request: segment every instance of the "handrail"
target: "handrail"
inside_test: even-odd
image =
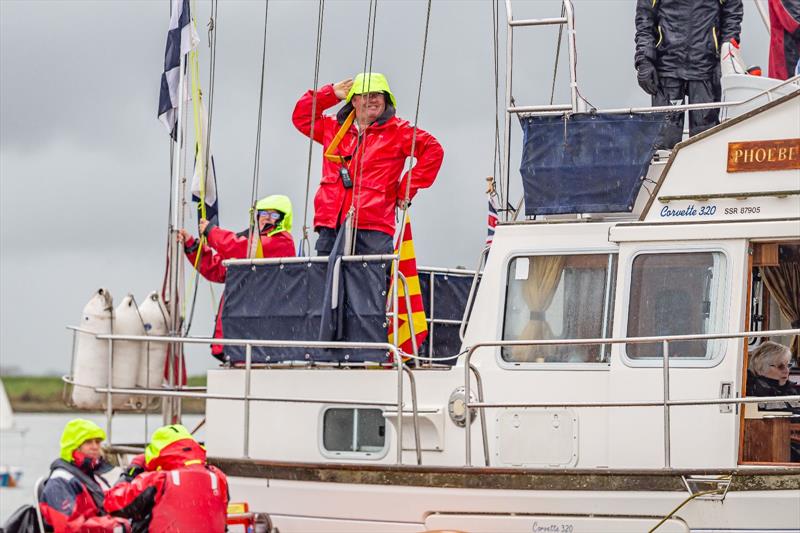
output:
[[[636,107],[592,110],[591,113],[602,114],[640,114],[662,112],[684,111],[688,110],[726,108],[743,105],[765,96],[769,96],[776,90],[786,85],[800,83],[800,75],[782,81],[773,86],[763,90],[743,100],[726,102],[714,102],[690,104],[684,104],[672,106]],[[510,114],[517,114],[534,116],[549,115],[560,115],[570,111],[567,105],[541,105],[537,106],[509,106],[506,111]]]
[[[237,265],[261,265],[284,264],[328,263],[330,256],[302,256],[300,257],[255,258],[233,259],[227,259],[222,261],[224,266]],[[372,262],[391,261],[395,259],[399,259],[399,255],[389,254],[375,254],[371,255],[345,255],[341,257],[342,262]]]
[[[418,409],[416,385],[415,377],[411,369],[403,362],[403,369],[408,375],[411,393],[412,411],[413,426],[414,430],[415,450],[416,459],[418,465],[422,465],[422,460],[419,428]],[[402,417],[402,413],[398,413],[398,425]],[[402,448],[402,442],[397,444]]]
[[[467,422],[465,426],[465,463],[468,468],[472,464],[471,449],[471,425],[469,417],[469,408],[500,408],[517,407],[521,408],[544,407],[652,407],[661,406],[664,410],[664,458],[665,468],[670,468],[670,440],[671,435],[669,413],[670,406],[677,405],[742,404],[775,401],[791,401],[800,400],[800,396],[760,397],[752,397],[721,399],[680,400],[674,401],[669,398],[669,342],[689,340],[738,339],[753,337],[767,337],[789,335],[800,335],[800,328],[780,330],[711,334],[677,335],[621,338],[593,339],[520,340],[510,341],[494,341],[478,342],[467,349],[464,362],[464,407],[467,414]],[[471,359],[477,348],[515,346],[582,345],[615,344],[642,344],[662,342],[663,380],[662,378],[663,396],[662,401],[620,402],[573,402],[551,403],[500,403],[470,402],[470,383]]]
[[[487,467],[490,465],[490,461],[488,445],[488,433],[487,433],[485,409],[478,410],[481,423],[482,443],[483,444],[484,462]],[[479,403],[484,403],[484,394],[482,378],[478,368],[471,364],[469,366],[470,370],[474,373],[476,381],[478,393],[478,399]],[[469,411],[467,411],[466,420],[470,424]]]
[[[459,331],[459,337],[462,342],[464,340],[465,332],[471,313],[472,307],[476,293],[478,279],[482,270],[482,267],[487,259],[490,247],[486,246],[482,251],[479,257],[478,266],[475,271],[470,289],[461,324]]]

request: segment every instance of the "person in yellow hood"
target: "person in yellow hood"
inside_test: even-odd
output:
[[[60,457],[51,464],[50,476],[45,483],[39,504],[44,521],[57,533],[68,533],[81,531],[102,532],[120,532],[131,531],[128,520],[111,516],[106,513],[104,507],[105,493],[109,486],[102,475],[113,467],[103,459],[101,445],[106,436],[104,430],[91,421],[83,419],[72,419],[65,425],[60,441]]]

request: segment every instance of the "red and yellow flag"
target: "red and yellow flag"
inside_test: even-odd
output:
[[[405,228],[402,234],[402,243],[396,242],[395,253],[399,253],[399,271],[405,278],[407,283],[411,308],[411,313],[417,348],[419,348],[427,337],[428,331],[417,268],[409,214],[406,214]],[[413,353],[413,346],[408,318],[408,310],[405,295],[405,288],[401,281],[398,288],[398,321],[399,339],[398,344],[401,350],[407,353]],[[389,320],[389,333],[388,338],[390,343],[394,343],[393,326],[393,320]],[[390,288],[389,295],[390,300],[392,292]],[[391,276],[394,280],[394,269]]]

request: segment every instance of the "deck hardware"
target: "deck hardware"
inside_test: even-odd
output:
[[[720,393],[719,397],[722,399],[729,399],[733,397],[732,393],[733,389],[733,382],[720,382]],[[720,404],[719,409],[719,413],[733,413],[734,409],[732,404]]]
[[[697,500],[716,501],[724,501],[726,495],[730,486],[732,478],[732,475],[722,476],[711,476],[691,475],[689,476],[681,476],[683,482],[686,487],[688,492],[693,496],[699,493],[708,493],[703,495],[697,496]]]
[[[452,392],[448,401],[448,413],[451,419],[457,426],[462,427],[466,426],[465,394],[465,390],[463,386],[458,387]],[[477,409],[471,407],[470,411],[470,424],[473,422],[477,415]],[[470,402],[476,401],[474,394],[470,393]]]

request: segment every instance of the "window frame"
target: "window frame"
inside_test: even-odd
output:
[[[318,448],[322,456],[329,459],[381,460],[388,454],[390,446],[389,431],[388,429],[390,425],[384,415],[383,408],[366,405],[362,406],[344,406],[337,404],[332,405],[323,405],[320,409],[318,420]],[[377,451],[344,451],[328,450],[324,445],[325,415],[330,409],[371,410],[380,411],[382,417],[384,421],[385,434],[383,447]]]
[[[642,247],[637,249],[628,256],[625,266],[625,277],[622,297],[622,311],[620,319],[620,338],[628,338],[628,324],[631,307],[632,268],[636,258],[642,255],[699,253],[719,253],[724,259],[724,268],[719,269],[720,279],[718,286],[719,298],[716,306],[712,306],[712,310],[719,309],[718,325],[721,333],[724,333],[725,326],[729,321],[731,289],[730,282],[732,260],[729,251],[723,246],[710,246],[705,244],[695,245],[687,243],[681,243],[680,248],[664,246]],[[711,357],[697,358],[669,356],[669,368],[712,368],[718,366],[725,359],[727,342],[724,338],[708,342],[716,343],[718,347]],[[663,357],[643,358],[631,358],[627,352],[627,344],[621,342],[619,352],[622,361],[627,367],[636,368],[663,368]]]
[[[609,312],[612,319],[608,326],[609,338],[612,338],[614,329],[616,297],[619,286],[620,257],[618,247],[586,247],[588,248],[552,249],[540,249],[523,251],[515,250],[504,258],[502,262],[504,266],[500,280],[500,286],[503,290],[502,296],[499,300],[497,329],[496,338],[502,340],[508,340],[503,338],[506,319],[506,311],[507,295],[511,263],[518,258],[528,258],[538,256],[547,256],[560,255],[564,256],[583,255],[615,255],[614,285],[609,298],[610,306]],[[502,347],[498,345],[495,349],[495,358],[499,367],[504,370],[571,371],[609,371],[614,351],[609,352],[607,362],[558,362],[508,361],[503,358]]]

